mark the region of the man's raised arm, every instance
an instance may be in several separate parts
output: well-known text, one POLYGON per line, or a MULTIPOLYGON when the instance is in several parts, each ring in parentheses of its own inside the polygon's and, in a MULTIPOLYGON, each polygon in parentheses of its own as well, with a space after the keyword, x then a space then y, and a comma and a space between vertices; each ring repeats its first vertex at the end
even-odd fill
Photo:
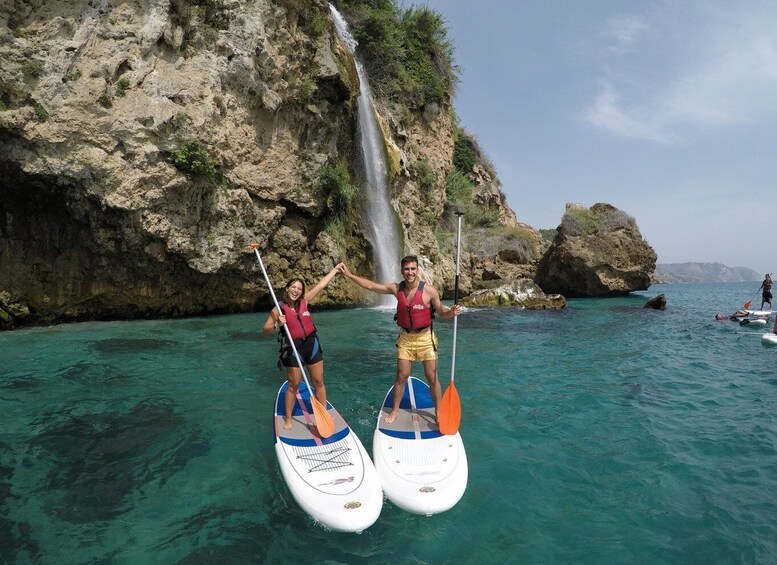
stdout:
POLYGON ((341 263, 336 266, 339 272, 351 280, 359 286, 365 289, 376 293, 396 295, 396 283, 381 284, 356 275, 351 272, 344 263, 341 263))

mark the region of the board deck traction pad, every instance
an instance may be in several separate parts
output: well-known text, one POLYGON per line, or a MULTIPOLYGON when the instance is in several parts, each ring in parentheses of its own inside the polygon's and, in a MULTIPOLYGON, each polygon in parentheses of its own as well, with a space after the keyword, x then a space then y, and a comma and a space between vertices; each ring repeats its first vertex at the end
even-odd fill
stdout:
POLYGON ((435 418, 435 411, 430 389, 422 384, 419 386, 420 381, 411 376, 407 382, 400 404, 400 409, 395 420, 390 423, 386 422, 386 418, 389 414, 393 405, 393 387, 391 393, 387 395, 383 406, 379 429, 384 434, 402 439, 428 439, 441 437, 435 418))
POLYGON ((304 383, 300 383, 292 414, 293 428, 289 429, 284 429, 284 418, 285 414, 284 397, 289 383, 285 383, 277 397, 275 428, 278 440, 299 449, 295 450, 300 459, 309 459, 310 465, 309 472, 335 469, 354 464, 345 458, 350 448, 340 441, 349 434, 350 428, 336 409, 327 401, 327 410, 334 420, 335 430, 333 434, 326 438, 321 437, 313 421, 313 413, 309 390, 304 383), (331 446, 330 450, 320 450, 321 446, 331 446), (316 448, 307 450, 303 448, 316 448))

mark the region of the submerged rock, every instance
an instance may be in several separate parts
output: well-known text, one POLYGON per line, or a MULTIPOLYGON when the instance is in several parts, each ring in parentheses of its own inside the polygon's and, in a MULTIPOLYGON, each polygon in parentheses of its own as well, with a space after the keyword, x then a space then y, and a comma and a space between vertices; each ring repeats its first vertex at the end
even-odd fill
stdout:
POLYGON ((664 294, 660 294, 648 300, 644 306, 644 308, 650 308, 662 310, 666 310, 666 299, 664 294))

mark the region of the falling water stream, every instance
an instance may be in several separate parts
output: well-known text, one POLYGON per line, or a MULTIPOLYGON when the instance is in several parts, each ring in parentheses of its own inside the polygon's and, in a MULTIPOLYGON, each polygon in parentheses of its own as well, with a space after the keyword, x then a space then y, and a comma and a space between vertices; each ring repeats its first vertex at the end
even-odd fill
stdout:
POLYGON ((338 35, 354 55, 361 92, 358 98, 357 116, 365 179, 368 196, 366 200, 366 220, 367 235, 373 246, 378 278, 381 283, 396 280, 402 248, 396 222, 396 214, 391 205, 387 180, 387 168, 382 134, 379 128, 373 105, 373 98, 365 70, 356 55, 357 42, 350 33, 343 17, 331 4, 330 9, 338 35))

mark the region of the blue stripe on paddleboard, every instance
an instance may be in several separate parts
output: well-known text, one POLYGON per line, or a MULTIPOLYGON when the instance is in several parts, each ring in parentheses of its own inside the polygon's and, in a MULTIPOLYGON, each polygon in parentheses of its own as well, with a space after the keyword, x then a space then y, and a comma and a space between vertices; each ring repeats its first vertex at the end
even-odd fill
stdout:
POLYGON ((327 445, 341 440, 347 436, 351 429, 347 427, 339 432, 333 434, 327 438, 319 438, 318 442, 314 439, 295 439, 278 436, 277 439, 286 444, 299 447, 309 447, 321 445, 327 445))
MULTIPOLYGON (((403 439, 416 439, 416 435, 414 431, 401 431, 379 428, 380 432, 388 436, 403 439)), ((420 431, 420 439, 434 439, 442 436, 441 432, 434 430, 420 431)))
MULTIPOLYGON (((431 396, 431 392, 428 386, 425 382, 419 380, 417 381, 424 386, 414 386, 414 392, 417 410, 418 409, 434 408, 434 404, 431 396)), ((409 392, 409 388, 406 384, 400 404, 400 409, 411 410, 411 404, 409 392)), ((390 408, 393 406, 393 394, 388 394, 383 405, 390 408)))

